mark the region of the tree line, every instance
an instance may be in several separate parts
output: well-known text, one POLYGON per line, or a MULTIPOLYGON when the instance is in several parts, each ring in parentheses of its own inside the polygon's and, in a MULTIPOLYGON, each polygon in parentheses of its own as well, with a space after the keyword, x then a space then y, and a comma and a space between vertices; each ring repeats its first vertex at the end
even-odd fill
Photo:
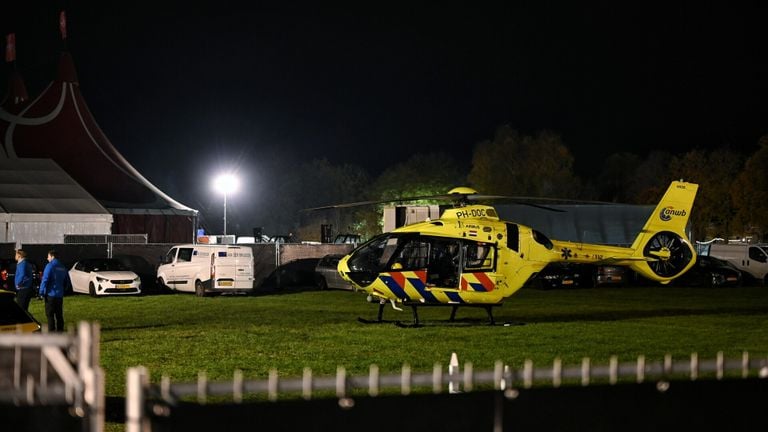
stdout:
POLYGON ((273 232, 290 232, 305 240, 320 240, 320 223, 332 224, 335 232, 354 232, 369 237, 381 232, 382 204, 316 211, 303 211, 308 208, 362 201, 376 201, 445 193, 456 186, 467 185, 485 194, 595 200, 631 204, 656 204, 672 180, 679 179, 699 184, 700 188, 691 217, 694 240, 750 236, 757 241, 763 238, 768 230, 768 173, 768 135, 761 138, 757 150, 749 156, 725 148, 692 150, 679 154, 655 150, 644 156, 625 152, 610 155, 604 161, 598 175, 583 180, 574 172, 574 156, 558 134, 548 131, 526 135, 505 124, 498 128, 493 137, 475 145, 469 170, 445 153, 417 154, 373 177, 360 166, 348 164, 335 164, 325 158, 301 163, 263 198, 270 202, 269 211, 254 210, 253 221, 273 232))

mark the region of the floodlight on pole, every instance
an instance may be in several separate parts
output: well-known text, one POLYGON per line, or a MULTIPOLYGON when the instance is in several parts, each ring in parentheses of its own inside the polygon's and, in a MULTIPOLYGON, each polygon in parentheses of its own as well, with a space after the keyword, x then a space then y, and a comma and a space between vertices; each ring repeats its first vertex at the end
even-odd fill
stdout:
POLYGON ((228 195, 236 191, 239 185, 238 178, 231 174, 221 174, 214 179, 213 185, 215 190, 223 195, 223 235, 227 235, 227 199, 228 195))

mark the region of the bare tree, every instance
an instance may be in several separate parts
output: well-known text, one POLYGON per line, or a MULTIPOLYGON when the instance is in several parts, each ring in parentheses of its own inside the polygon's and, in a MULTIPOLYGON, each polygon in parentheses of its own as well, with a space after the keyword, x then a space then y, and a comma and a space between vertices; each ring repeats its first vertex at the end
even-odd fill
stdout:
POLYGON ((742 156, 726 149, 718 149, 713 151, 693 150, 673 158, 670 164, 670 173, 673 178, 678 178, 696 183, 700 186, 691 216, 691 221, 694 239, 705 240, 718 236, 727 236, 730 231, 730 225, 735 213, 730 194, 732 184, 739 174, 742 164, 742 156))
POLYGON ((745 235, 751 235, 762 238, 768 230, 768 174, 765 173, 768 166, 768 135, 764 135, 759 142, 760 148, 747 160, 743 170, 737 178, 731 189, 731 193, 736 211, 734 222, 734 228, 745 235))
POLYGON ((475 148, 472 161, 472 167, 468 178, 471 184, 482 193, 495 194, 538 196, 572 198, 578 196, 580 182, 573 172, 574 158, 559 136, 551 132, 545 131, 532 136, 521 134, 507 125, 499 128, 492 140, 479 143, 475 148))

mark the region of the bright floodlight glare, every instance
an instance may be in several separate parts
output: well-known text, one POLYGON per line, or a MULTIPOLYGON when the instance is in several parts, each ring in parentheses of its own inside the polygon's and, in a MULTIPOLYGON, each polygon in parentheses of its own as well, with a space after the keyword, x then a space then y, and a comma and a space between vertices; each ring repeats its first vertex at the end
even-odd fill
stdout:
POLYGON ((215 190, 220 193, 225 194, 230 194, 235 191, 236 191, 239 185, 238 179, 234 176, 230 174, 222 174, 215 178, 213 185, 215 190))
POLYGON ((227 231, 227 196, 236 191, 239 185, 239 181, 234 175, 228 174, 222 174, 215 178, 214 181, 213 186, 216 191, 222 194, 224 198, 223 203, 223 233, 226 237, 227 231))

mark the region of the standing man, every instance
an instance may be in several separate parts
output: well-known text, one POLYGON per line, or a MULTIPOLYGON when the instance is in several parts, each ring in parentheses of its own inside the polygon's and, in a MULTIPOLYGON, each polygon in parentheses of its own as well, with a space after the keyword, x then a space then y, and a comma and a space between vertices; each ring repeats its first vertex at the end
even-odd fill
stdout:
POLYGON ((40 286, 39 295, 45 299, 45 311, 48 324, 48 331, 64 332, 63 305, 63 299, 65 288, 71 285, 68 272, 64 265, 57 259, 58 253, 54 250, 50 250, 47 257, 48 263, 45 268, 40 286))
POLYGON ((17 294, 17 303, 27 312, 30 301, 34 294, 33 289, 33 269, 31 264, 26 259, 26 253, 24 250, 18 249, 15 254, 15 259, 17 263, 15 274, 15 286, 17 294))

